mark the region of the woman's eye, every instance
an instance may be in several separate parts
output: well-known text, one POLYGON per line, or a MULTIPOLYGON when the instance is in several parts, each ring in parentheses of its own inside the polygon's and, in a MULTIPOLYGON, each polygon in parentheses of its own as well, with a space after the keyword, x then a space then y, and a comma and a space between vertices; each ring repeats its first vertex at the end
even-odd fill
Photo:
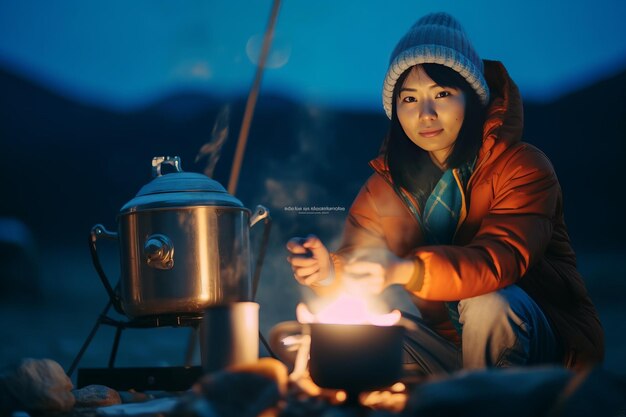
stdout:
POLYGON ((407 97, 404 97, 402 101, 409 103, 418 101, 414 98, 416 97, 409 96, 405 96, 407 97))
POLYGON ((446 97, 451 95, 450 92, 446 91, 440 91, 436 96, 436 98, 441 98, 446 97))

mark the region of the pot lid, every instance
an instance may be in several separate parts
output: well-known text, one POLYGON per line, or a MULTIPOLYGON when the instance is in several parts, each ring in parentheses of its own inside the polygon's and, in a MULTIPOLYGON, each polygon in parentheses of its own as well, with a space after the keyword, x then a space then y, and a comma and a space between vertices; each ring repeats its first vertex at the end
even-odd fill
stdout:
POLYGON ((140 189, 136 196, 122 207, 119 214, 162 208, 178 208, 194 206, 214 206, 243 208, 241 201, 229 194, 221 184, 205 175, 199 173, 183 172, 181 167, 180 158, 176 157, 155 157, 152 161, 152 171, 155 178, 140 189), (176 172, 161 174, 162 165, 171 165, 176 172))

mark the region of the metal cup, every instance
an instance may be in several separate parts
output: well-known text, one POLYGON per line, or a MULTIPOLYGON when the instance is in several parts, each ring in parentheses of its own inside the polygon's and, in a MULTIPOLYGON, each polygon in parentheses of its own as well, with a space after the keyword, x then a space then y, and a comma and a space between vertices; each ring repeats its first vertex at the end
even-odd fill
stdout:
POLYGON ((201 362, 205 373, 217 371, 230 366, 257 362, 259 355, 259 304, 252 302, 237 302, 225 305, 211 306, 205 309, 200 331, 201 347, 201 362))

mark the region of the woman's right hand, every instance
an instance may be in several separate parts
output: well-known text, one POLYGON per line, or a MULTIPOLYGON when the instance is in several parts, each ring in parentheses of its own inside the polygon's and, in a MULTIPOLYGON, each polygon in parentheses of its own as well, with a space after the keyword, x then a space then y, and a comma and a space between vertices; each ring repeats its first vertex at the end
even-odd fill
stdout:
POLYGON ((316 235, 310 235, 305 238, 295 237, 288 241, 286 247, 290 254, 287 259, 291 265, 295 278, 299 283, 307 286, 318 283, 328 278, 331 272, 331 261, 329 251, 316 235))

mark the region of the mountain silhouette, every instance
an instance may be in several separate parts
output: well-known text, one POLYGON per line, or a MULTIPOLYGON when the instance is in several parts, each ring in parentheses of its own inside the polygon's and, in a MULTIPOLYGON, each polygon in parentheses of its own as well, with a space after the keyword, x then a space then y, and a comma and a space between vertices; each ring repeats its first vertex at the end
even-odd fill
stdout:
MULTIPOLYGON (((194 162, 199 149, 211 139, 211 131, 218 113, 226 104, 231 106, 228 138, 213 176, 226 187, 246 98, 241 96, 228 103, 225 98, 192 91, 178 92, 141 109, 130 112, 117 112, 65 98, 16 74, 0 69, 0 143, 4 152, 0 169, 0 216, 17 217, 30 227, 39 241, 83 242, 92 225, 99 222, 114 228, 118 211, 150 178, 150 160, 155 155, 179 155, 184 170, 202 172, 204 161, 194 162)), ((258 203, 269 204, 284 233, 302 233, 317 227, 321 237, 337 235, 337 225, 371 171, 366 163, 376 155, 387 127, 385 113, 319 107, 261 90, 249 137, 237 194, 248 208, 258 203), (295 217, 284 212, 285 204, 338 206, 347 209, 330 221, 323 216, 295 217)), ((598 249, 624 246, 620 237, 626 234, 626 227, 619 203, 619 169, 626 154, 626 70, 615 76, 546 104, 525 103, 525 140, 540 147, 552 159, 564 192, 566 221, 575 247, 598 249)))

